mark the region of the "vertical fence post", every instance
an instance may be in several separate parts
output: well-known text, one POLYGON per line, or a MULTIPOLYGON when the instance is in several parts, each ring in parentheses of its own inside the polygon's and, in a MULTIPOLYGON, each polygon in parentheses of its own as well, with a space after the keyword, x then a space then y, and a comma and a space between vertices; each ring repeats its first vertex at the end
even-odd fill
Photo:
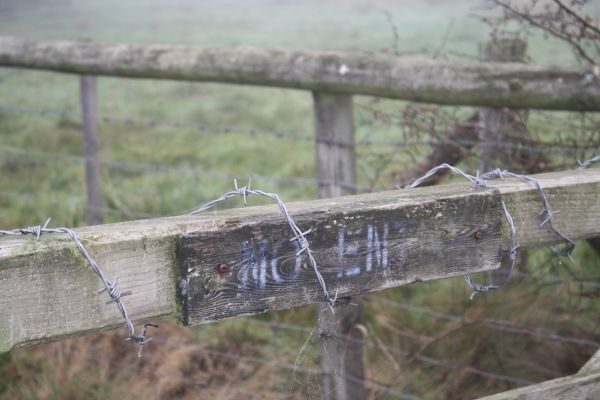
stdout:
POLYGON ((97 129, 97 101, 96 76, 80 75, 80 93, 83 128, 83 138, 86 163, 87 212, 89 225, 102 224, 103 218, 100 155, 100 146, 97 129))
MULTIPOLYGON (((357 297, 352 302, 346 298, 348 304, 335 306, 335 314, 326 306, 322 304, 318 312, 319 329, 321 340, 320 344, 321 366, 323 373, 321 383, 323 399, 356 400, 365 398, 363 357, 362 346, 356 341, 362 339, 362 330, 357 328, 361 321, 361 308, 357 297)), ((356 183, 356 169, 352 96, 313 92, 316 136, 316 154, 320 198, 353 194, 356 183)))
MULTIPOLYGON (((527 134, 524 123, 527 116, 526 111, 522 111, 510 113, 505 110, 493 108, 480 108, 479 113, 479 124, 481 128, 479 135, 480 143, 480 149, 479 154, 480 158, 479 171, 486 172, 498 167, 503 167, 499 163, 507 167, 517 159, 515 150, 508 148, 501 148, 493 144, 518 140, 520 135, 523 140, 527 134), (515 121, 516 117, 521 121, 515 121)), ((523 62, 525 58, 526 44, 524 40, 516 38, 507 38, 505 39, 494 39, 480 44, 480 57, 481 61, 502 62, 523 62)))
MULTIPOLYGON (((480 108, 478 112, 480 129, 479 133, 480 145, 479 155, 480 159, 478 168, 482 172, 490 171, 495 168, 505 168, 521 170, 526 169, 524 165, 516 165, 521 158, 515 149, 498 147, 494 143, 525 142, 528 136, 526 127, 527 111, 514 111, 492 108, 480 108)), ((525 62, 526 43, 523 39, 515 38, 497 38, 481 43, 479 51, 481 61, 502 62, 525 62)), ((487 279, 492 282, 505 280, 506 269, 501 269, 487 272, 487 279)), ((521 268, 526 265, 527 255, 526 251, 520 251, 517 267, 521 268)))

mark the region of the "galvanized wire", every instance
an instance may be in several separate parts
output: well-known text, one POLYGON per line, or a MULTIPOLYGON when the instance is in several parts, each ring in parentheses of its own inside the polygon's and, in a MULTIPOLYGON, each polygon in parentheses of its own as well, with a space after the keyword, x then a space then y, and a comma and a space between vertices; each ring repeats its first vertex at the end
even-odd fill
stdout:
MULTIPOLYGON (((491 179, 510 177, 515 178, 533 184, 538 191, 542 204, 542 208, 539 214, 541 219, 540 228, 547 224, 554 234, 565 244, 561 250, 557 245, 552 245, 552 249, 559 255, 567 257, 572 261, 572 256, 575 246, 575 242, 569 238, 554 226, 553 219, 560 212, 552 209, 545 193, 538 180, 529 176, 518 174, 505 170, 497 169, 480 175, 478 170, 476 176, 469 175, 457 168, 447 164, 443 164, 430 170, 422 177, 417 179, 408 187, 413 188, 423 183, 426 179, 443 169, 448 169, 457 174, 467 179, 477 187, 484 188, 491 188, 487 181, 491 179)), ((511 231, 511 241, 509 249, 509 255, 511 259, 511 265, 509 274, 501 284, 497 285, 482 285, 473 282, 470 275, 466 275, 465 279, 467 283, 474 291, 471 297, 478 292, 485 292, 496 289, 505 285, 511 278, 514 271, 518 246, 516 236, 516 232, 513 219, 504 202, 502 200, 502 205, 506 218, 509 223, 511 231)), ((586 168, 594 162, 600 160, 600 155, 583 163, 580 163, 582 167, 586 168)))
MULTIPOLYGON (((520 385, 526 385, 534 383, 533 381, 501 374, 484 370, 474 367, 461 365, 449 360, 439 359, 434 358, 417 354, 414 358, 418 361, 431 365, 441 367, 461 370, 476 375, 502 381, 509 382, 520 385)), ((393 354, 406 358, 413 358, 411 352, 385 345, 377 344, 367 340, 359 339, 352 337, 332 334, 329 337, 334 339, 378 348, 380 347, 393 354)), ((304 326, 282 323, 249 319, 248 322, 266 326, 272 329, 282 329, 310 334, 312 329, 304 326)))
POLYGON ((585 169, 589 168, 592 164, 596 162, 600 162, 600 155, 594 157, 582 162, 578 160, 578 164, 580 165, 580 169, 585 169))
POLYGON ((515 178, 532 184, 537 188, 542 204, 542 208, 539 214, 541 219, 540 228, 547 224, 556 236, 558 236, 565 245, 563 249, 561 249, 556 245, 551 246, 555 253, 567 257, 572 261, 572 256, 575 246, 575 242, 562 233, 554 226, 553 221, 554 217, 560 212, 552 210, 552 209, 545 193, 537 179, 524 175, 518 174, 505 170, 497 169, 482 175, 481 178, 486 180, 491 179, 509 177, 515 178))
MULTIPOLYGON (((502 199, 501 203, 506 219, 509 224, 511 232, 511 237, 508 252, 511 262, 509 273, 502 283, 498 284, 481 284, 474 282, 470 274, 465 275, 465 281, 473 291, 470 297, 472 299, 478 293, 483 292, 487 292, 498 289, 504 286, 511 280, 516 264, 517 251, 519 246, 517 242, 516 231, 512 216, 502 199)), ((445 163, 433 168, 424 175, 416 180, 404 188, 414 188, 420 185, 431 176, 444 169, 448 169, 454 173, 463 177, 472 183, 477 187, 486 189, 494 187, 487 183, 488 178, 485 174, 480 176, 478 171, 475 176, 468 174, 457 168, 445 163)))
MULTIPOLYGON (((56 198, 48 198, 48 196, 44 196, 43 201, 49 204, 58 205, 62 207, 74 209, 82 208, 88 208, 94 210, 99 210, 107 213, 124 217, 140 218, 141 219, 158 218, 166 215, 136 211, 132 211, 127 209, 120 209, 102 206, 100 207, 91 206, 86 205, 83 199, 75 196, 67 199, 55 197, 56 198), (70 205, 65 205, 65 201, 69 201, 70 205), (82 207, 77 207, 79 203, 82 207)), ((0 197, 17 200, 22 203, 26 202, 35 204, 39 204, 40 199, 30 194, 10 191, 0 191, 0 197)))
MULTIPOLYGON (((318 138, 314 135, 301 134, 294 132, 230 126, 212 126, 201 123, 192 123, 184 121, 150 119, 146 118, 103 115, 98 115, 99 120, 103 122, 120 123, 133 126, 164 127, 175 129, 197 130, 203 132, 226 134, 238 133, 253 136, 267 136, 280 139, 286 139, 333 144, 343 146, 384 146, 390 148, 403 148, 417 146, 442 146, 446 145, 467 146, 476 146, 482 143, 478 140, 440 138, 442 139, 414 139, 392 140, 377 140, 364 138, 353 142, 338 140, 318 138)), ((600 145, 585 147, 542 142, 533 145, 517 142, 497 141, 485 142, 491 146, 533 153, 575 154, 592 149, 600 150, 600 145)), ((57 117, 78 120, 82 117, 78 114, 62 110, 32 108, 0 103, 0 111, 44 117, 57 117)), ((408 126, 407 122, 400 120, 394 123, 399 126, 408 126)), ((365 132, 366 136, 371 137, 371 132, 365 132)), ((476 129, 485 129, 477 124, 476 129)))
POLYGON ((63 227, 59 228, 47 228, 51 218, 48 218, 43 225, 32 226, 10 230, 0 230, 0 235, 33 235, 39 240, 42 234, 60 233, 68 235, 75 244, 77 249, 100 279, 104 287, 98 291, 98 293, 107 292, 111 300, 108 303, 115 302, 119 310, 125 321, 129 334, 127 339, 139 344, 138 357, 141 357, 143 346, 153 339, 146 337, 148 326, 158 327, 156 325, 149 323, 144 324, 141 330, 140 334, 136 334, 133 324, 121 299, 123 297, 131 294, 131 292, 121 292, 117 287, 118 278, 116 275, 112 282, 106 277, 102 270, 96 262, 91 256, 75 232, 71 229, 63 227))
MULTIPOLYGON (((272 368, 276 368, 317 375, 327 374, 331 372, 322 369, 303 367, 288 363, 275 361, 271 359, 262 358, 254 356, 250 356, 237 353, 225 352, 207 349, 199 345, 193 344, 183 344, 168 340, 156 339, 154 342, 181 349, 185 349, 207 354, 218 357, 247 363, 267 365, 272 368)), ((392 389, 391 386, 386 385, 369 378, 361 379, 346 373, 341 373, 341 377, 350 381, 368 385, 378 389, 389 391, 395 397, 408 400, 418 400, 419 398, 415 396, 405 394, 392 389)))
POLYGON ((551 332, 549 332, 534 326, 529 326, 513 323, 509 321, 486 319, 479 320, 467 318, 457 315, 445 313, 424 307, 417 306, 407 303, 401 303, 378 296, 369 296, 369 300, 397 308, 415 312, 444 320, 462 322, 468 325, 478 325, 495 330, 530 336, 546 340, 586 347, 591 347, 596 348, 600 347, 600 342, 592 340, 564 336, 551 332))
POLYGON ((308 241, 305 236, 310 233, 310 229, 304 232, 299 228, 294 220, 291 216, 285 204, 277 194, 265 192, 260 190, 251 189, 252 179, 250 176, 247 186, 238 187, 237 179, 234 179, 234 190, 226 193, 216 199, 205 204, 191 213, 193 215, 201 213, 209 209, 222 202, 234 197, 239 196, 243 198, 244 205, 247 205, 247 199, 248 195, 252 195, 266 197, 275 201, 291 229, 294 237, 289 241, 296 241, 300 248, 296 254, 298 256, 304 253, 307 257, 310 263, 314 273, 323 292, 324 299, 333 313, 337 295, 337 291, 332 299, 329 295, 325 281, 319 270, 315 259, 310 249, 308 241))
POLYGON ((421 177, 412 182, 410 185, 405 186, 405 188, 415 188, 419 186, 430 177, 434 175, 441 170, 448 169, 454 173, 463 177, 478 187, 485 188, 489 187, 486 181, 480 177, 478 172, 476 176, 470 175, 455 167, 446 163, 440 165, 433 168, 421 177))
POLYGON ((474 290, 470 296, 471 301, 478 292, 487 292, 501 288, 511 281, 515 268, 518 248, 519 246, 517 242, 515 225, 512 216, 508 210, 504 201, 501 199, 501 204, 507 221, 509 225, 511 233, 511 237, 508 252, 511 263, 508 274, 502 282, 498 284, 481 284, 473 281, 472 276, 469 274, 465 275, 465 280, 470 287, 474 290))
MULTIPOLYGON (((226 178, 230 179, 235 178, 234 174, 228 172, 209 170, 204 169, 200 172, 190 166, 168 166, 161 164, 140 163, 115 160, 100 160, 101 165, 111 169, 131 172, 152 173, 161 173, 175 175, 185 174, 199 178, 210 177, 226 178)), ((9 153, 5 155, 0 154, 0 160, 24 163, 24 162, 34 164, 54 162, 61 163, 67 163, 86 164, 87 158, 83 156, 64 154, 60 154, 41 151, 33 151, 11 146, 0 146, 0 152, 9 153)), ((253 176, 261 181, 284 185, 292 185, 315 186, 331 184, 334 181, 324 180, 320 180, 294 176, 274 176, 254 174, 253 176)), ((345 183, 339 183, 342 187, 361 192, 371 191, 371 189, 365 186, 345 183)))

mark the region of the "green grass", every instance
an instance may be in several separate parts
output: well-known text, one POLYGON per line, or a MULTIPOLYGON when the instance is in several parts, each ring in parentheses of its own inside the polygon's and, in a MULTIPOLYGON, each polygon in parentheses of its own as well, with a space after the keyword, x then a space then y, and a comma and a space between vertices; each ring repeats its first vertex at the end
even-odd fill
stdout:
MULTIPOLYGON (((398 49, 402 54, 429 53, 439 48, 448 26, 455 20, 442 53, 446 58, 459 58, 457 52, 476 58, 478 43, 485 38, 489 29, 470 14, 479 2, 459 1, 295 1, 257 0, 233 2, 202 2, 116 1, 112 0, 29 6, 0 4, 0 34, 43 39, 88 39, 104 42, 141 43, 182 43, 203 46, 248 46, 344 50, 367 52, 394 51, 393 32, 383 11, 391 13, 399 33, 398 49)), ((143 215, 179 214, 232 189, 231 178, 211 172, 240 176, 315 177, 314 145, 310 142, 186 128, 152 127, 105 121, 100 126, 102 160, 163 166, 160 173, 103 168, 103 195, 106 206, 118 212, 106 214, 106 221, 117 221, 143 215)), ((73 75, 0 68, 0 103, 23 107, 66 111, 74 116, 40 116, 0 111, 0 228, 31 225, 53 216, 53 225, 80 226, 86 222, 83 166, 78 162, 48 161, 49 154, 81 156, 78 77, 73 75), (31 152, 26 157, 14 149, 31 152)), ((98 78, 100 115, 179 121, 206 126, 293 132, 303 136, 313 135, 311 94, 302 91, 168 81, 98 78)), ((453 279, 384 292, 382 296, 461 315, 512 320, 573 336, 600 337, 594 321, 598 311, 597 290, 590 292, 574 285, 542 286, 519 280, 507 288, 470 302, 462 279, 453 279)), ((510 375, 539 380, 572 372, 590 351, 469 327, 430 348, 427 355, 510 375), (537 368, 523 362, 525 352, 542 364, 551 357, 556 368, 537 368)), ((0 358, 0 370, 11 379, 0 379, 0 398, 31 398, 44 386, 48 398, 122 396, 124 392, 115 392, 103 381, 76 375, 63 387, 52 380, 47 364, 35 365, 23 350, 11 358, 0 358), (24 370, 39 376, 39 380, 29 381, 24 370)), ((215 349, 234 344, 251 348, 255 355, 292 363, 307 336, 252 326, 241 319, 193 329, 194 339, 215 349)), ((365 324, 389 346, 415 349, 450 325, 422 315, 382 308, 376 302, 367 302, 365 324), (422 337, 400 336, 399 331, 422 337)), ((414 363, 403 372, 397 387, 409 387, 412 393, 429 398, 445 398, 449 392, 467 397, 508 389, 500 382, 414 363), (462 388, 453 387, 451 382, 461 382, 462 388)), ((359 184, 391 188, 396 182, 384 178, 415 164, 408 153, 379 147, 374 150, 389 153, 384 157, 372 156, 369 148, 359 148, 359 184), (381 168, 383 179, 375 178, 381 168)), ((372 113, 355 106, 358 139, 391 140, 405 133, 396 124, 373 120, 372 113)), ((570 52, 561 45, 534 35, 529 41, 529 55, 539 63, 569 63, 572 59, 570 52)), ((316 198, 315 186, 281 184, 256 177, 255 187, 279 193, 285 201, 316 198)), ((529 270, 538 276, 555 275, 570 279, 559 262, 542 249, 531 254, 529 270)), ((398 378, 387 356, 371 346, 366 352, 367 368, 382 383, 398 378)), ((571 269, 587 279, 598 279, 598 258, 582 243, 571 269)), ((314 308, 308 308, 271 314, 259 318, 314 327, 314 308)), ((532 116, 531 128, 550 141, 565 127, 548 125, 547 116, 532 116)), ((306 367, 316 367, 319 338, 312 338, 300 364, 306 367)), ((406 102, 384 100, 374 106, 379 110, 400 115, 406 102)), ((293 376, 286 374, 271 385, 287 391, 293 384, 293 376)), ((550 124, 575 120, 571 113, 553 113, 550 124)), ((319 377, 303 376, 300 380, 315 389, 319 377)), ((472 110, 460 107, 452 112, 465 116, 472 110)), ((369 98, 356 98, 360 104, 371 103, 369 98)))

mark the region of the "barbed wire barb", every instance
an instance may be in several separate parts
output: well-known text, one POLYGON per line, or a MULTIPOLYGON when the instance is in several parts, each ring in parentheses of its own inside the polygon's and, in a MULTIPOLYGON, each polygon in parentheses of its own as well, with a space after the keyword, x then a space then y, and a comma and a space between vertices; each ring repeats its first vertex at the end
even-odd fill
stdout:
MULTIPOLYGON (((445 163, 431 169, 421 177, 417 179, 411 184, 403 188, 414 188, 420 185, 430 177, 443 169, 448 169, 454 173, 465 178, 479 188, 487 189, 497 187, 488 184, 488 180, 497 178, 502 179, 509 177, 515 178, 533 184, 538 191, 542 204, 542 209, 539 214, 542 220, 539 226, 540 228, 547 224, 556 236, 558 236, 565 244, 565 248, 561 250, 557 245, 552 245, 552 249, 558 254, 566 257, 573 261, 572 254, 575 247, 575 242, 560 232, 553 224, 553 218, 560 212, 551 209, 548 199, 538 180, 525 175, 518 174, 505 170, 498 169, 480 175, 478 170, 475 176, 466 173, 454 166, 445 163)), ((515 268, 518 248, 519 247, 516 236, 516 231, 513 218, 503 200, 500 201, 507 221, 511 231, 511 237, 508 252, 511 263, 509 273, 503 282, 499 284, 481 284, 474 282, 470 274, 465 275, 465 281, 474 291, 469 298, 473 299, 478 292, 488 292, 505 286, 511 279, 515 268)), ((587 160, 584 164, 589 166, 593 161, 587 160)))
POLYGON ((594 157, 582 162, 583 161, 577 160, 577 161, 580 166, 579 170, 580 169, 588 169, 593 163, 600 162, 600 155, 594 157))
POLYGON ((252 195, 266 197, 275 201, 291 229, 294 236, 289 241, 295 241, 299 244, 299 249, 296 254, 297 255, 304 253, 308 259, 319 284, 323 292, 324 299, 331 311, 335 313, 334 307, 337 300, 337 290, 333 299, 329 294, 326 283, 319 269, 316 261, 310 249, 310 245, 306 237, 312 230, 302 231, 291 216, 285 204, 277 194, 251 188, 252 178, 249 176, 248 185, 241 187, 238 186, 237 178, 234 178, 234 190, 226 193, 191 212, 192 215, 196 215, 208 210, 218 204, 229 199, 237 196, 241 196, 245 205, 247 205, 247 196, 252 195))
POLYGON ((541 220, 539 227, 543 227, 544 225, 548 225, 555 235, 558 236, 565 245, 564 249, 560 249, 555 243, 551 247, 555 253, 568 258, 573 262, 572 254, 575 247, 575 242, 569 238, 554 226, 553 221, 554 217, 559 213, 559 210, 552 210, 545 192, 537 179, 524 175, 515 173, 505 170, 496 169, 487 173, 482 176, 483 179, 503 178, 505 176, 517 179, 533 184, 536 188, 542 202, 542 208, 539 213, 541 220))
POLYGON ((130 292, 121 292, 117 287, 118 276, 112 282, 107 279, 102 270, 86 249, 74 230, 65 227, 53 228, 47 228, 51 219, 49 217, 43 225, 39 225, 9 230, 0 230, 0 235, 34 235, 38 241, 42 234, 50 234, 54 233, 65 234, 69 236, 82 256, 84 257, 92 269, 97 275, 103 283, 104 287, 98 291, 99 294, 106 291, 111 299, 107 304, 115 302, 120 312, 124 319, 130 336, 125 340, 130 340, 140 345, 137 357, 141 357, 143 345, 149 342, 152 338, 146 338, 147 330, 148 326, 158 327, 156 325, 149 323, 144 324, 141 330, 140 334, 136 334, 132 321, 130 319, 124 304, 122 303, 121 298, 132 293, 130 292))

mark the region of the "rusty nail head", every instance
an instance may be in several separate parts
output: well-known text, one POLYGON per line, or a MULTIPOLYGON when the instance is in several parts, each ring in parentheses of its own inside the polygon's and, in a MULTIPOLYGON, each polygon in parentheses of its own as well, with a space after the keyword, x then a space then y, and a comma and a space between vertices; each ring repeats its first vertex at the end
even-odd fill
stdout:
POLYGON ((227 265, 223 263, 222 263, 218 265, 218 271, 219 273, 223 273, 228 272, 229 269, 227 265))
POLYGON ((482 236, 482 234, 480 230, 477 230, 474 234, 474 236, 473 234, 475 240, 480 240, 482 236))

